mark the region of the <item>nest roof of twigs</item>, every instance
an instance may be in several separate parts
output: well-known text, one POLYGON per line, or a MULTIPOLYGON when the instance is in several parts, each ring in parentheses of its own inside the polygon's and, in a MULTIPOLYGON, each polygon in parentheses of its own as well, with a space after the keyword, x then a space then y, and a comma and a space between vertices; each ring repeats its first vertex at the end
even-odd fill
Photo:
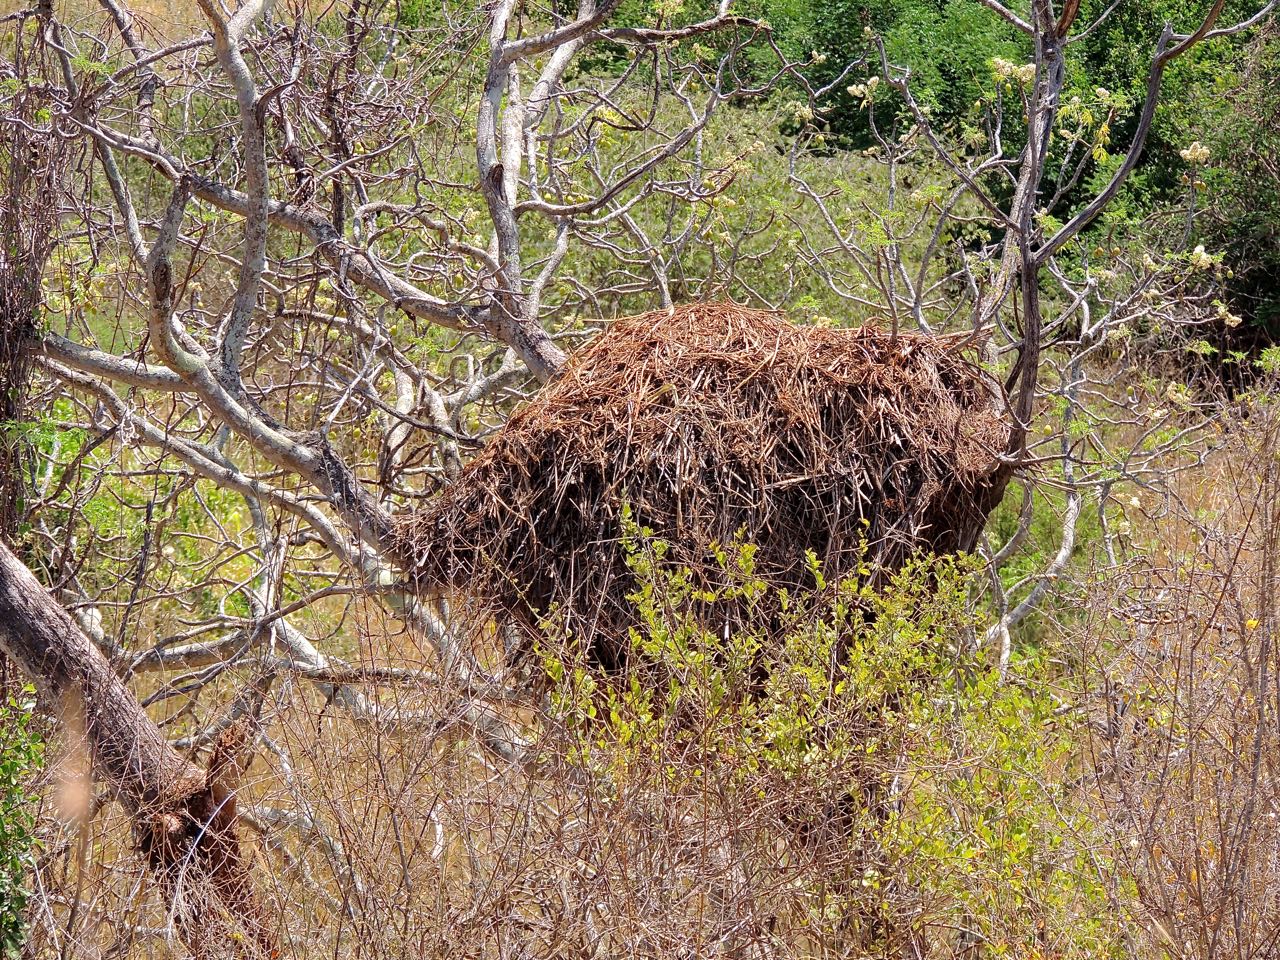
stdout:
POLYGON ((805 552, 815 552, 829 581, 865 566, 875 577, 891 573, 918 549, 939 553, 969 548, 1000 493, 997 464, 1009 432, 999 413, 999 388, 947 338, 793 325, 779 315, 716 302, 617 320, 572 359, 564 373, 515 414, 439 500, 402 523, 403 552, 425 590, 448 586, 497 613, 530 625, 553 606, 576 634, 594 645, 615 646, 635 614, 626 596, 635 589, 622 542, 624 504, 635 520, 672 545, 667 558, 710 586, 725 576, 709 547, 739 538, 756 545, 755 572, 773 585, 794 589, 813 585, 805 552))

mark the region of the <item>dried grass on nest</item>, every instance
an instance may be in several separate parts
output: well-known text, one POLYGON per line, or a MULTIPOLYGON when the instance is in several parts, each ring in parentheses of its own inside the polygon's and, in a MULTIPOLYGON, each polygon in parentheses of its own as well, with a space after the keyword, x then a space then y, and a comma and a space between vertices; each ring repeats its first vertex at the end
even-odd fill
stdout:
POLYGON ((1003 485, 996 465, 1009 433, 997 410, 998 387, 948 339, 887 333, 873 328, 849 330, 794 326, 777 315, 716 302, 618 320, 571 360, 565 373, 513 417, 437 503, 407 519, 400 528, 405 555, 424 590, 452 587, 491 612, 530 627, 552 607, 605 665, 617 664, 634 610, 626 595, 635 589, 621 538, 623 505, 629 505, 636 521, 670 544, 669 562, 689 568, 696 583, 713 586, 725 576, 708 547, 742 538, 756 546, 756 573, 775 586, 794 589, 812 585, 806 551, 815 552, 829 581, 846 576, 865 563, 878 579, 897 569, 916 551, 949 552, 970 547, 1003 485))

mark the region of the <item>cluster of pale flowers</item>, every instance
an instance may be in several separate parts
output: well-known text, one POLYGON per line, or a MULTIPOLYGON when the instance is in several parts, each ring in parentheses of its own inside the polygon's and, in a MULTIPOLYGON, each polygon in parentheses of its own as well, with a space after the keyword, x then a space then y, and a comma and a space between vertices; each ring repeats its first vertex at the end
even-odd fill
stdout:
POLYGON ((863 83, 853 84, 846 88, 847 93, 853 98, 867 101, 873 98, 880 81, 878 76, 872 75, 863 83))
POLYGON ((994 57, 991 62, 991 66, 994 73, 998 78, 1017 82, 1024 85, 1031 83, 1035 79, 1036 67, 1035 63, 1017 64, 1000 57, 994 57))
POLYGON ((1190 145, 1180 151, 1180 155, 1183 160, 1191 164, 1199 165, 1205 163, 1210 157, 1210 150, 1197 140, 1192 142, 1190 145))

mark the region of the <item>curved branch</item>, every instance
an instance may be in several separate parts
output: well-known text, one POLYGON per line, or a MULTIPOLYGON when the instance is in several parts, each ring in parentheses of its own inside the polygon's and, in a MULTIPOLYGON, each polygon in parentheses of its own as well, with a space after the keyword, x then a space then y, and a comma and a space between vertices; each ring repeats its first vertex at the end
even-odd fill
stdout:
POLYGON ((1171 25, 1166 25, 1157 44, 1148 77, 1145 100, 1130 148, 1123 161, 1108 183, 1093 200, 1035 252, 1033 261, 1037 265, 1043 264, 1075 236, 1096 219, 1117 194, 1141 158, 1159 100, 1163 75, 1169 63, 1209 35, 1223 8, 1226 0, 1215 0, 1214 5, 1194 33, 1181 39, 1176 46, 1169 47, 1169 42, 1175 38, 1171 25))

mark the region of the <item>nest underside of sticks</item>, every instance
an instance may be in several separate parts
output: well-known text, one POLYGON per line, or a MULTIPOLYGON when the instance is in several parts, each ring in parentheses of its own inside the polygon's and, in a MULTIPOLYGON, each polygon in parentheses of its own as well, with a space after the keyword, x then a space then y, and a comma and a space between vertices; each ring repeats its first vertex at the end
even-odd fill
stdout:
POLYGON ((437 502, 400 522, 401 555, 424 592, 451 590, 498 618, 535 628, 549 613, 606 667, 625 660, 626 638, 636 619, 624 515, 670 545, 663 562, 689 571, 695 585, 714 590, 728 576, 715 548, 741 541, 754 545, 755 574, 772 586, 794 591, 813 586, 811 550, 829 582, 860 575, 881 583, 919 551, 942 554, 970 548, 1004 487, 999 456, 1009 438, 998 385, 973 362, 956 339, 796 325, 776 314, 715 302, 617 320, 574 357, 563 374, 515 414, 437 502))

